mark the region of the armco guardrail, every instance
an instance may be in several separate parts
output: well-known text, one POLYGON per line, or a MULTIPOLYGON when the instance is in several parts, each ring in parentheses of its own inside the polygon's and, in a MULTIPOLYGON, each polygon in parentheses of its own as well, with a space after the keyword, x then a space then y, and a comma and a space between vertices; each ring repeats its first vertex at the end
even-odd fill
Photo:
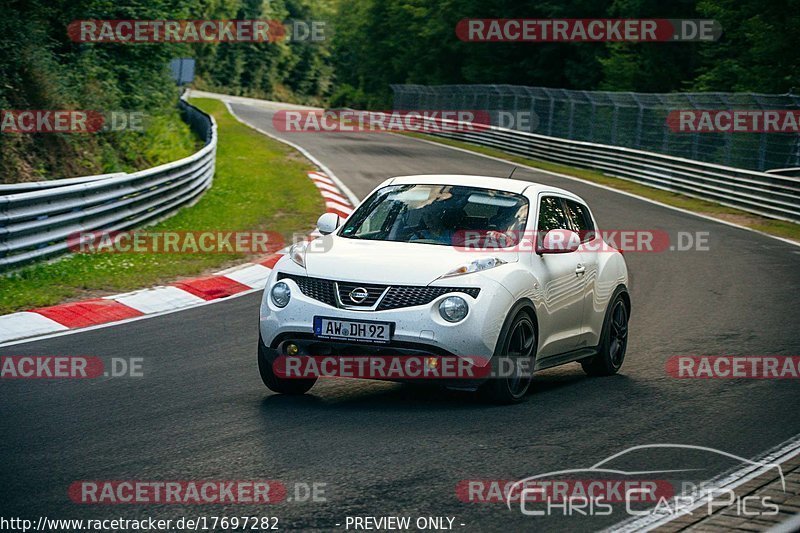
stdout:
MULTIPOLYGON (((607 174, 654 187, 714 202, 764 216, 800 223, 800 178, 723 166, 672 156, 627 148, 566 139, 501 128, 478 125, 470 131, 433 131, 433 123, 426 133, 494 148, 510 153, 534 159, 599 170, 607 174)), ((453 125, 450 130, 467 130, 463 124, 457 128, 453 125)))
POLYGON ((781 175, 788 176, 800 177, 800 167, 795 167, 793 168, 771 169, 766 171, 766 173, 771 174, 781 175))
POLYGON ((171 214, 200 197, 211 185, 214 176, 217 141, 217 129, 212 117, 182 100, 179 104, 184 119, 197 134, 205 140, 205 146, 193 155, 171 163, 129 174, 122 173, 22 184, 0 185, 0 269, 8 269, 65 252, 68 248, 68 238, 78 232, 102 230, 114 231, 127 229, 154 222, 171 214))

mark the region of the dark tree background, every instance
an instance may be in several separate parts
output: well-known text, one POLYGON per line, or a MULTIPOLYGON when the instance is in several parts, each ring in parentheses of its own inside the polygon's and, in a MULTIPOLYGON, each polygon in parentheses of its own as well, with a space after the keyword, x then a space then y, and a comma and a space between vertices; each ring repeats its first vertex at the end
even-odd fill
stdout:
POLYGON ((514 84, 590 90, 661 92, 686 91, 746 91, 785 93, 800 87, 800 0, 495 0, 126 0, 4 0, 0 14, 0 109, 145 109, 154 120, 145 134, 71 135, 0 135, 0 181, 17 181, 129 169, 168 157, 170 149, 191 142, 174 109, 178 91, 170 79, 166 65, 172 57, 194 56, 198 61, 196 86, 230 93, 322 105, 381 108, 391 105, 390 83, 444 84, 473 83, 514 84), (466 43, 457 39, 454 29, 460 18, 495 18, 714 18, 722 24, 724 34, 714 43, 466 43), (72 20, 85 19, 235 19, 320 20, 326 22, 325 42, 185 44, 75 44, 67 38, 66 27, 72 20))
POLYGON ((589 90, 660 92, 687 91, 747 91, 785 93, 800 85, 800 0, 544 0, 343 0, 337 3, 336 30, 332 45, 332 60, 335 76, 332 104, 378 106, 390 103, 389 83, 449 84, 464 83, 514 84, 589 90), (710 43, 470 43, 458 41, 453 30, 460 18, 714 18, 722 24, 724 34, 719 41, 710 43))

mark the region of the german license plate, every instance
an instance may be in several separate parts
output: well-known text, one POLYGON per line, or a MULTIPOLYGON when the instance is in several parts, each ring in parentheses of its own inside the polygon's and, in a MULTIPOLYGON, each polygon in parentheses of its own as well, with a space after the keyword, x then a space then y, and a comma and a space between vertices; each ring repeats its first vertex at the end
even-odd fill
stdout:
POLYGON ((391 340, 392 328, 393 323, 387 322, 365 321, 333 318, 314 316, 314 334, 317 338, 377 343, 387 343, 391 340))

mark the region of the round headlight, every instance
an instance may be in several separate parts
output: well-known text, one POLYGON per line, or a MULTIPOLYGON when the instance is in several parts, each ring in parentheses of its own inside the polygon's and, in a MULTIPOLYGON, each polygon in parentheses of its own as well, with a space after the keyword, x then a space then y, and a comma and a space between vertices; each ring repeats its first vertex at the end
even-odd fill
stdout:
POLYGON ((272 288, 270 293, 272 301, 277 307, 282 308, 286 306, 290 302, 291 292, 290 288, 285 282, 277 282, 272 288))
POLYGON ((441 301, 439 305, 439 312, 442 318, 449 322, 457 322, 462 320, 466 317, 468 310, 468 306, 466 302, 463 298, 456 296, 451 296, 441 301))

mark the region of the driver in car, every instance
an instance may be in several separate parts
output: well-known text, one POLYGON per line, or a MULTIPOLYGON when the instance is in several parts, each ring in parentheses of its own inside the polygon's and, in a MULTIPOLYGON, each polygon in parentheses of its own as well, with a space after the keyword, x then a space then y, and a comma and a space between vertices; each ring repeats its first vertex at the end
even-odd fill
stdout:
POLYGON ((425 209, 421 223, 413 233, 411 241, 420 240, 433 241, 440 244, 452 244, 457 228, 456 221, 461 218, 458 213, 454 213, 453 210, 447 210, 437 211, 430 209, 425 209))

